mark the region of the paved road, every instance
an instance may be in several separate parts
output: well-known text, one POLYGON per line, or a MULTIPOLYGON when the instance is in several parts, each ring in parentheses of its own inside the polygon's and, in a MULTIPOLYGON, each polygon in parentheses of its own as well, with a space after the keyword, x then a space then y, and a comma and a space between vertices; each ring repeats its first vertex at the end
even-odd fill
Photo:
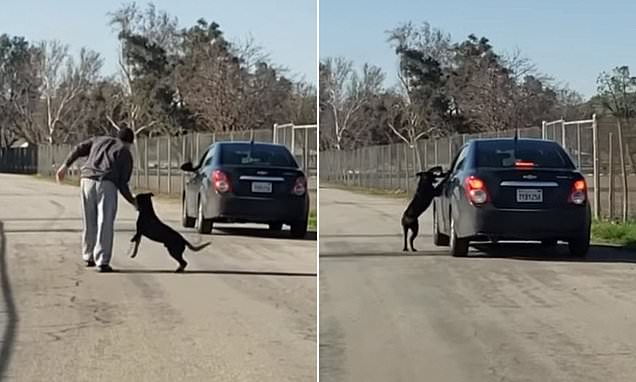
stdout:
POLYGON ((433 381, 437 382, 548 381, 635 381, 636 375, 636 256, 622 251, 596 248, 588 261, 578 262, 567 258, 567 250, 563 247, 551 253, 543 253, 534 245, 504 245, 501 249, 487 254, 474 251, 470 258, 454 259, 431 245, 431 221, 430 210, 420 219, 422 236, 416 241, 417 254, 403 255, 399 220, 406 201, 375 197, 322 188, 320 192, 320 381, 433 381))
MULTIPOLYGON (((252 229, 227 232, 215 231, 215 235, 202 237, 186 230, 186 236, 194 243, 211 239, 214 245, 199 253, 186 252, 190 274, 173 274, 176 264, 159 245, 143 239, 137 259, 126 257, 134 225, 135 211, 121 199, 118 219, 113 266, 121 272, 103 275, 82 267, 80 253, 80 217, 78 189, 28 177, 0 175, 0 220, 3 226, 2 281, 3 288, 0 321, 4 329, 0 352, 0 379, 8 381, 277 381, 314 381, 316 377, 316 240, 299 241, 269 237, 252 229)), ((173 227, 178 227, 179 206, 162 200, 158 205, 158 214, 173 227)))

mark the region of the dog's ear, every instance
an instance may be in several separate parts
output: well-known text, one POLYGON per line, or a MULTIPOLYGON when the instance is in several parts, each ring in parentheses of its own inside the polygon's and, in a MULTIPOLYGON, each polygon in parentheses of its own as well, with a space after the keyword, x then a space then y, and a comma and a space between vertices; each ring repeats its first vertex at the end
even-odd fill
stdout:
POLYGON ((421 171, 417 173, 416 172, 416 177, 420 177, 425 174, 427 173, 425 171, 421 171))
POLYGON ((150 198, 151 197, 154 197, 155 196, 154 193, 150 192, 152 193, 149 193, 150 198))

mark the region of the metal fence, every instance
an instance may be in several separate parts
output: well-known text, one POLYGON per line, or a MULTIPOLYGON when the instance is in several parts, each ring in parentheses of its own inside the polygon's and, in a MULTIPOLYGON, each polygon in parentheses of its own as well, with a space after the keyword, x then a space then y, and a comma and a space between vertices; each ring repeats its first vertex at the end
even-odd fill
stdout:
POLYGON ((37 170, 38 151, 36 146, 28 146, 30 147, 8 148, 0 148, 0 173, 34 174, 37 170))
POLYGON ((317 132, 317 124, 309 125, 279 124, 275 124, 273 128, 273 142, 286 145, 294 154, 305 169, 309 169, 309 175, 316 176, 318 167, 317 132))
MULTIPOLYGON (((169 194, 178 194, 182 192, 185 180, 184 173, 179 169, 182 163, 189 161, 197 164, 207 147, 216 142, 227 141, 248 141, 253 140, 259 142, 276 142, 272 130, 262 129, 219 134, 205 133, 197 133, 174 137, 166 136, 150 137, 141 137, 136 141, 133 155, 135 165, 130 185, 137 190, 148 190, 156 193, 169 194)), ((42 176, 53 176, 72 148, 72 145, 40 145, 36 171, 42 176)), ((307 144, 293 151, 299 164, 310 176, 317 173, 317 158, 311 153, 316 153, 317 141, 308 139, 307 144)), ((69 178, 73 179, 79 177, 79 170, 83 164, 82 160, 78 160, 69 171, 69 178)), ((286 142, 279 142, 287 145, 291 151, 292 147, 286 142)), ((315 181, 310 181, 310 185, 315 185, 315 181)))
MULTIPOLYGON (((454 157, 463 144, 472 139, 499 137, 514 137, 514 130, 458 135, 428 140, 422 140, 412 147, 405 143, 364 147, 350 151, 324 151, 320 153, 320 182, 367 188, 381 189, 395 192, 414 193, 416 182, 414 174, 420 170, 439 165, 449 167, 454 157)), ((544 122, 541 127, 519 129, 519 137, 554 140, 566 148, 574 161, 588 179, 595 215, 607 217, 619 216, 622 209, 622 188, 616 125, 615 121, 609 120, 599 121, 594 117, 588 120, 544 122)), ((636 135, 626 134, 625 150, 627 150, 629 179, 629 209, 631 217, 636 215, 636 173, 634 153, 628 148, 636 146, 636 135)), ((630 126, 627 131, 632 131, 630 126)))

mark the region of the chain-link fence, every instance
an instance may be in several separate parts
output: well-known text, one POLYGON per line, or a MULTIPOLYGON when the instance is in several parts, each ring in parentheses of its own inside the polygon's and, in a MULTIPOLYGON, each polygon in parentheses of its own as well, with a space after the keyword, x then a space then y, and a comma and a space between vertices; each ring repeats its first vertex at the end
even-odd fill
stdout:
MULTIPOLYGON (((179 168, 186 160, 197 164, 207 147, 216 142, 225 141, 248 141, 253 140, 257 142, 276 142, 273 136, 273 131, 264 129, 221 133, 196 133, 173 137, 169 136, 147 137, 141 137, 136 141, 133 154, 134 158, 134 169, 130 186, 137 190, 148 190, 156 193, 171 194, 178 194, 182 192, 185 180, 185 174, 179 168)), ((56 170, 64 160, 72 148, 72 145, 40 145, 38 151, 38 174, 45 176, 54 176, 56 170)), ((299 164, 307 174, 317 174, 317 159, 309 160, 304 158, 311 158, 312 154, 316 152, 317 143, 314 131, 314 140, 310 135, 302 146, 296 145, 295 154, 299 164)), ((68 172, 71 179, 77 178, 83 162, 79 159, 68 172)), ((291 150, 293 146, 288 141, 278 142, 284 144, 291 150)), ((316 188, 316 182, 310 180, 310 188, 316 188)))
MULTIPOLYGON (((404 143, 364 147, 351 151, 324 151, 320 153, 320 178, 322 182, 356 187, 380 189, 396 192, 413 193, 416 185, 415 172, 437 165, 448 167, 463 144, 472 139, 515 136, 514 130, 484 133, 459 135, 429 140, 422 140, 412 147, 404 143)), ((526 128, 518 131, 519 137, 554 140, 567 149, 573 160, 585 175, 588 180, 595 216, 618 217, 623 208, 623 192, 616 120, 600 120, 593 119, 577 121, 556 121, 543 123, 541 127, 526 128)), ((629 206, 630 216, 636 217, 636 154, 629 147, 636 147, 636 134, 630 134, 636 126, 625 126, 625 134, 626 165, 628 173, 629 206)))
POLYGON ((318 167, 317 132, 317 125, 313 125, 275 124, 273 130, 273 139, 274 143, 284 144, 291 150, 303 168, 308 169, 308 176, 317 177, 318 167))

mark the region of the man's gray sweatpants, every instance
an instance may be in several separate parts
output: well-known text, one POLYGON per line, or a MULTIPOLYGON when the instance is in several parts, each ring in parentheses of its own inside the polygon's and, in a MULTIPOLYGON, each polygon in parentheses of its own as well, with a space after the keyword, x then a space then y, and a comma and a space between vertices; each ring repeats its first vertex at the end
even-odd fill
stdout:
POLYGON ((117 210, 118 192, 116 185, 112 182, 87 179, 82 178, 80 187, 81 189, 81 200, 84 224, 82 241, 83 253, 83 258, 85 261, 94 260, 97 265, 109 265, 112 253, 114 233, 114 223, 117 210))

